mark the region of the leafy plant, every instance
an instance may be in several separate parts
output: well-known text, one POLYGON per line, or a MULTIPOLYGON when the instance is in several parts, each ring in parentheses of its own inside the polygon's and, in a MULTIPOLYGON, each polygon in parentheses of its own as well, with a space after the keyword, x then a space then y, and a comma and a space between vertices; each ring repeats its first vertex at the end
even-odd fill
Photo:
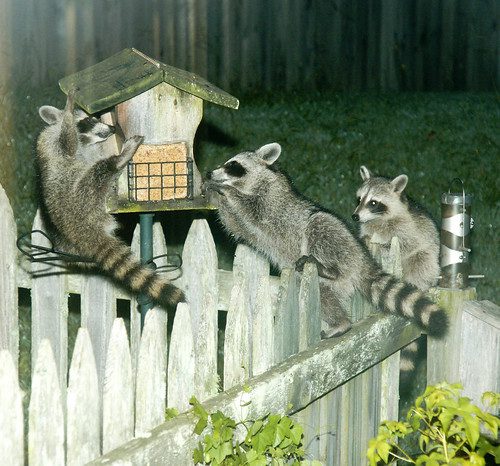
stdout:
MULTIPOLYGON (((204 435, 203 439, 193 453, 193 459, 195 463, 215 466, 226 466, 247 465, 251 466, 280 465, 299 465, 304 458, 305 452, 302 445, 303 433, 302 427, 294 422, 287 416, 269 414, 257 420, 249 420, 238 422, 226 416, 220 411, 209 414, 196 398, 192 396, 190 403, 198 420, 194 432, 200 436, 208 425, 210 432, 204 435), (239 440, 238 431, 242 427, 246 433, 243 441, 239 440)), ((314 465, 314 461, 308 464, 314 465)))
MULTIPOLYGON (((451 385, 442 383, 435 386, 427 387, 424 394, 416 399, 414 406, 408 412, 406 422, 386 421, 381 423, 377 437, 370 440, 367 455, 371 466, 379 464, 392 464, 399 460, 401 464, 410 464, 431 466, 448 465, 454 466, 463 465, 487 465, 485 458, 495 459, 496 464, 500 464, 500 445, 498 445, 498 435, 500 424, 500 418, 483 411, 472 403, 470 399, 459 395, 463 386, 457 384, 451 385), (418 436, 418 443, 421 452, 413 456, 398 445, 398 440, 414 433, 418 436)), ((483 403, 494 407, 500 405, 500 393, 486 392, 483 396, 483 403)))

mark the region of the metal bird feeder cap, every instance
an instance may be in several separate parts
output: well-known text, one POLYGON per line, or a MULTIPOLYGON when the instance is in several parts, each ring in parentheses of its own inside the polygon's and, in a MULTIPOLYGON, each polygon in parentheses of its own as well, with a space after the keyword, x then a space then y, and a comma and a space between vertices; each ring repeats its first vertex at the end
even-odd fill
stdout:
POLYGON ((469 255, 471 251, 470 244, 470 231, 473 226, 473 220, 471 216, 471 209, 472 195, 465 193, 464 185, 462 180, 455 178, 450 184, 450 188, 448 192, 443 194, 441 198, 441 211, 442 215, 441 234, 441 275, 440 286, 445 288, 462 289, 467 288, 468 284, 470 269, 469 255), (462 188, 461 193, 451 193, 451 187, 456 181, 460 183, 462 188))

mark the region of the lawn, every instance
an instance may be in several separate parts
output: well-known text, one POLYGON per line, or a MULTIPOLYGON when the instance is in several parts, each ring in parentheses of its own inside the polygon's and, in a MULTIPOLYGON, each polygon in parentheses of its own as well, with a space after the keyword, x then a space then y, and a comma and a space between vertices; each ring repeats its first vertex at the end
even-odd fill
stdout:
MULTIPOLYGON (((409 177, 408 194, 428 209, 439 223, 441 193, 448 191, 451 180, 459 176, 464 182, 466 192, 473 194, 472 215, 475 221, 472 239, 472 273, 485 275, 485 279, 472 283, 477 286, 479 298, 498 302, 498 253, 499 183, 497 174, 500 167, 500 97, 493 93, 402 93, 386 94, 364 93, 304 93, 295 95, 273 94, 240 97, 240 110, 236 111, 206 103, 204 120, 198 131, 195 153, 201 172, 214 167, 241 150, 252 149, 269 142, 278 141, 283 148, 280 164, 291 177, 298 189, 308 197, 346 219, 355 228, 350 216, 355 207, 355 192, 360 183, 359 168, 364 163, 372 172, 392 177, 405 172, 409 177)), ((28 230, 36 207, 35 181, 31 161, 35 137, 43 125, 36 111, 39 106, 46 103, 62 106, 65 98, 56 88, 33 92, 26 92, 10 96, 18 111, 6 115, 12 125, 3 124, 1 128, 13 127, 13 135, 0 134, 0 146, 4 157, 14 157, 16 193, 13 203, 20 231, 28 230)), ((160 215, 173 241, 181 241, 191 217, 183 214, 160 215)), ((9 165, 4 158, 0 163, 0 182, 4 183, 9 176, 9 165)), ((223 250, 229 244, 219 232, 223 250)))

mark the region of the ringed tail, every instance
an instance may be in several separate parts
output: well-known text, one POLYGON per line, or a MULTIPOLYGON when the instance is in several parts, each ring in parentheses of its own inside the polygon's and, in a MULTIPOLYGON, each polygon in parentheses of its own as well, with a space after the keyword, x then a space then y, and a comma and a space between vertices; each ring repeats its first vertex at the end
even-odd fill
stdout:
POLYGON ((368 295, 372 303, 376 306, 392 314, 398 314, 411 320, 414 322, 429 335, 435 337, 441 337, 445 335, 448 327, 448 318, 446 312, 424 295, 422 291, 410 284, 396 278, 390 274, 382 272, 377 272, 375 278, 371 283, 368 295))
POLYGON ((105 272, 123 285, 135 294, 144 293, 150 297, 155 303, 163 307, 171 306, 175 308, 178 303, 185 301, 184 293, 167 279, 159 275, 152 269, 142 264, 133 256, 129 246, 117 239, 112 238, 108 238, 93 258, 105 272))

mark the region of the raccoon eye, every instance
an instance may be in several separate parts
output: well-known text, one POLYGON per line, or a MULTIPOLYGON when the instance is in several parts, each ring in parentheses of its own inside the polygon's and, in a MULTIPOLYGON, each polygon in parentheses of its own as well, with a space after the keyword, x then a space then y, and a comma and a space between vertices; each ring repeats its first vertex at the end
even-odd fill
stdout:
POLYGON ((359 204, 361 203, 361 197, 357 197, 356 200, 358 205, 359 204))
POLYGON ((375 207, 379 205, 379 202, 374 200, 371 200, 369 203, 370 206, 375 207))
POLYGON ((246 170, 239 162, 235 161, 232 161, 225 164, 224 167, 225 170, 228 175, 233 176, 238 178, 242 177, 246 174, 246 170))

